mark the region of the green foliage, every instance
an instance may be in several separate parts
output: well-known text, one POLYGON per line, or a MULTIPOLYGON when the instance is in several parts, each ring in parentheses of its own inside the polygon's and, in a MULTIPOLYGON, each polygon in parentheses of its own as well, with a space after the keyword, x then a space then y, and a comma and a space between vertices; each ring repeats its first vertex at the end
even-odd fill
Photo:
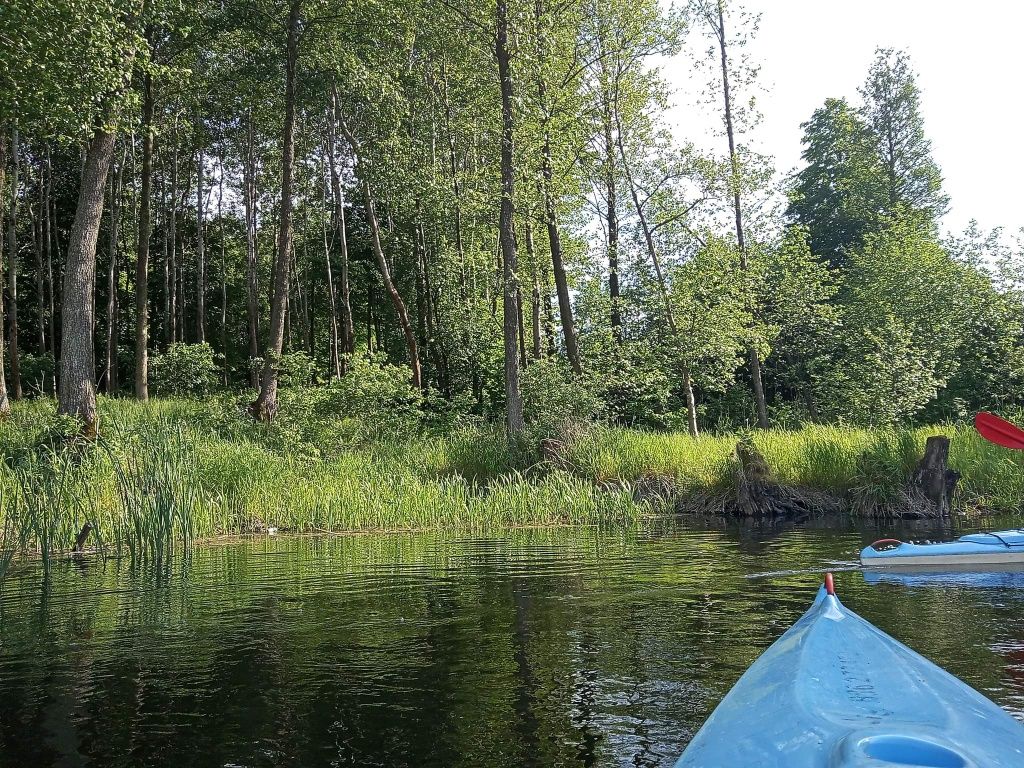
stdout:
POLYGON ((863 116, 873 132, 879 157, 884 169, 889 214, 899 207, 930 225, 948 210, 950 200, 941 191, 941 173, 931 154, 931 142, 926 138, 920 108, 920 94, 907 52, 879 48, 869 71, 868 77, 860 92, 864 101, 863 116))
POLYGON ((840 296, 842 304, 843 347, 825 378, 829 401, 826 406, 831 415, 860 423, 891 425, 913 418, 938 394, 958 368, 958 352, 963 344, 964 310, 961 269, 912 215, 890 219, 886 229, 867 238, 864 248, 852 254, 849 272, 840 296))
POLYGON ((134 102, 135 93, 128 87, 136 59, 147 60, 148 49, 141 35, 143 24, 139 11, 144 6, 130 0, 106 0, 84 3, 73 0, 53 0, 43 5, 27 0, 9 0, 0 14, 0 38, 3 42, 3 54, 0 58, 0 101, 40 135, 76 140, 89 137, 97 125, 112 127, 134 102))
POLYGON ((197 396, 205 394, 218 383, 217 365, 213 348, 208 344, 192 344, 176 343, 170 345, 166 351, 160 354, 154 355, 150 363, 150 374, 154 392, 165 395, 186 396, 197 396))
POLYGON ((521 380, 524 414, 532 430, 539 437, 561 436, 572 433, 581 426, 589 424, 599 418, 603 409, 602 401, 594 390, 593 382, 584 377, 575 375, 564 361, 551 358, 546 358, 532 362, 522 371, 521 380))
POLYGON ((296 387, 307 386, 312 383, 317 369, 317 362, 305 351, 296 351, 283 354, 279 360, 278 369, 279 383, 283 386, 296 387))
POLYGON ((318 413, 335 418, 350 418, 358 422, 367 434, 399 434, 415 431, 423 416, 423 394, 410 383, 407 367, 394 365, 380 358, 357 357, 351 361, 350 371, 340 379, 329 384, 319 398, 318 413))
POLYGON ((878 215, 889 206, 885 185, 885 170, 877 150, 877 139, 867 124, 844 99, 827 99, 824 105, 816 110, 809 121, 801 125, 804 132, 802 158, 807 165, 795 175, 789 191, 788 215, 808 230, 810 249, 816 254, 827 257, 833 264, 843 264, 847 251, 861 246, 865 235, 877 226, 878 215))
POLYGON ((672 387, 676 377, 667 364, 665 350, 643 343, 626 343, 619 348, 618 354, 593 363, 597 369, 593 376, 593 386, 597 391, 608 419, 620 425, 644 428, 665 428, 672 419, 672 387))
POLYGON ((751 338, 750 330, 752 321, 746 289, 747 276, 741 273, 737 251, 728 241, 711 236, 694 258, 675 268, 669 273, 671 288, 670 298, 679 334, 672 354, 681 369, 689 370, 695 382, 708 390, 722 390, 733 380, 751 338))
POLYGON ((26 391, 38 395, 51 395, 54 390, 54 374, 55 366, 53 356, 49 354, 34 354, 29 352, 20 355, 20 370, 23 386, 26 391))

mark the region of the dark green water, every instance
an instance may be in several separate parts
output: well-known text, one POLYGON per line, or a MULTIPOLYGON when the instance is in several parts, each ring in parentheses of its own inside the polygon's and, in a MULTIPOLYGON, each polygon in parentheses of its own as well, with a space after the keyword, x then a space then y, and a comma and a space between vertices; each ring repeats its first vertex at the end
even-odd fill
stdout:
MULTIPOLYGON (((61 564, 47 586, 33 567, 14 573, 3 587, 0 609, 0 766, 668 766, 744 669, 808 607, 823 569, 852 563, 859 548, 879 531, 793 527, 779 530, 649 530, 605 535, 592 530, 524 531, 487 539, 404 536, 316 539, 264 539, 203 548, 167 569, 133 569, 124 563, 61 564)), ((1004 576, 996 587, 870 583, 856 570, 836 573, 837 591, 848 606, 970 683, 1020 717, 1024 707, 1024 575, 1004 576)))

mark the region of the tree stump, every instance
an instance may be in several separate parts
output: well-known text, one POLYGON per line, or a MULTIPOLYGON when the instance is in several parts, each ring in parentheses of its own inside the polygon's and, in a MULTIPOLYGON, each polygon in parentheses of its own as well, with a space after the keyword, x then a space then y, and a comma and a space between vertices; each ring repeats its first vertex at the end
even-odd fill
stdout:
POLYGON ((936 514, 941 517, 948 516, 952 508, 956 486, 961 474, 948 468, 948 460, 950 440, 947 436, 938 435, 927 438, 924 456, 918 464, 911 478, 912 489, 917 492, 930 503, 936 514))
POLYGON ((778 483, 774 478, 764 458, 750 441, 739 441, 736 447, 736 456, 738 463, 735 512, 747 517, 780 517, 804 519, 812 514, 818 507, 825 507, 824 499, 778 483))

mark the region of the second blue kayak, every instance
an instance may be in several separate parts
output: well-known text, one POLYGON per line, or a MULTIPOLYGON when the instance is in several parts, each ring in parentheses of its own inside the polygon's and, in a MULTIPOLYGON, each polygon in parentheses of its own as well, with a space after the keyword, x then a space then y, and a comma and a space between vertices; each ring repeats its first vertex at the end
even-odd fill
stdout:
POLYGON ((823 587, 809 610, 748 669, 707 720, 676 764, 676 768, 758 767, 763 768, 878 768, 901 766, 925 768, 1019 768, 1024 765, 1024 727, 993 702, 843 606, 833 592, 823 587))
POLYGON ((949 566, 968 567, 1001 564, 1024 563, 1024 529, 967 534, 954 541, 948 542, 917 544, 890 539, 877 541, 862 550, 860 556, 863 566, 903 567, 926 566, 949 566))

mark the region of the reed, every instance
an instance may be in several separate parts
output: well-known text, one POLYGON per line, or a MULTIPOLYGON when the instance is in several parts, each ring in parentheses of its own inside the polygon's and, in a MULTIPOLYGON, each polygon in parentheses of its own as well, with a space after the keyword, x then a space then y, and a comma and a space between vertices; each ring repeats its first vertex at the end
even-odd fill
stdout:
MULTIPOLYGON (((481 530, 554 525, 630 526, 654 511, 631 492, 637 484, 660 478, 682 493, 716 493, 731 484, 737 434, 694 437, 594 426, 563 444, 554 462, 508 443, 498 429, 477 425, 368 441, 349 421, 294 407, 271 425, 253 424, 230 397, 215 401, 157 400, 147 404, 101 399, 102 440, 89 445, 70 438, 74 426, 57 418, 51 400, 16 403, 11 418, 0 425, 0 569, 17 554, 37 553, 46 561, 71 549, 86 523, 92 531, 88 544, 108 555, 160 560, 198 539, 279 530, 311 533, 427 529, 481 530)), ((986 443, 967 426, 951 424, 928 428, 876 430, 814 425, 795 431, 767 430, 749 435, 778 479, 785 484, 841 494, 867 509, 890 503, 920 455, 928 434, 943 433, 952 437, 951 465, 962 473, 961 500, 971 508, 1004 513, 1024 512, 1024 457, 986 443)))

